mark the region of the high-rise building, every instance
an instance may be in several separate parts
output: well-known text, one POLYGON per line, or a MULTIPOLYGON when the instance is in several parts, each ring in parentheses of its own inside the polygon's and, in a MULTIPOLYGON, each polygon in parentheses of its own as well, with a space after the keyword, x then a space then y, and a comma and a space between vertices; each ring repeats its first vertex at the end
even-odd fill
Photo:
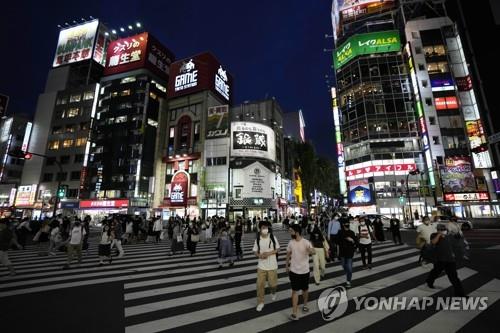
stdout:
POLYGON ((168 96, 168 105, 164 120, 160 122, 159 139, 160 144, 156 160, 156 169, 154 206, 164 219, 177 215, 182 216, 199 217, 207 215, 226 215, 228 199, 228 179, 227 166, 229 162, 228 152, 229 122, 229 115, 233 92, 232 77, 228 70, 210 53, 205 52, 176 62, 172 64, 167 92, 168 96))
POLYGON ((34 209, 34 216, 42 213, 41 207, 49 207, 54 201, 58 184, 63 184, 69 187, 65 197, 73 200, 72 209, 78 206, 74 204, 78 199, 83 178, 82 169, 88 156, 90 147, 89 136, 92 119, 95 113, 99 84, 105 62, 105 55, 110 38, 106 28, 98 19, 62 29, 60 32, 52 67, 49 72, 44 92, 39 96, 33 123, 32 137, 27 150, 36 154, 25 163, 21 185, 32 186, 37 204, 32 204, 22 207, 34 209))
POLYGON ((88 161, 88 169, 82 169, 89 175, 82 187, 86 189, 85 200, 80 200, 80 210, 92 215, 106 214, 115 212, 146 213, 151 204, 154 187, 154 168, 159 122, 165 121, 167 89, 170 67, 174 59, 173 54, 148 32, 119 39, 110 43, 107 54, 106 66, 100 83, 95 121, 92 128, 92 144, 88 161))
POLYGON ((25 161, 23 157, 9 155, 10 152, 21 152, 27 149, 30 139, 32 124, 28 117, 16 114, 12 116, 2 119, 0 127, 0 208, 9 208, 14 205, 15 194, 21 182, 21 177, 24 164, 25 161))
POLYGON ((334 1, 332 8, 338 9, 332 16, 336 36, 334 57, 337 85, 332 91, 334 117, 341 188, 353 213, 395 213, 410 221, 435 211, 431 208, 436 205, 443 211, 461 216, 487 216, 495 214, 496 207, 486 203, 492 195, 490 167, 492 163, 488 149, 482 117, 464 53, 460 35, 453 22, 447 17, 443 1, 334 1))

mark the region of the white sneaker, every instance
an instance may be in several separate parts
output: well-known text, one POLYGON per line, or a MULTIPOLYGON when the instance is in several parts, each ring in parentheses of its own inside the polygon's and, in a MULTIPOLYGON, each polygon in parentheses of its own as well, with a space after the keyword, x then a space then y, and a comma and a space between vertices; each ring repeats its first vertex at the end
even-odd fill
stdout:
POLYGON ((348 280, 346 283, 346 287, 349 288, 351 287, 351 284, 348 280))
POLYGON ((271 295, 272 301, 275 301, 277 298, 277 294, 276 293, 272 293, 271 295))
POLYGON ((258 312, 262 311, 263 307, 264 307, 264 303, 259 303, 256 308, 257 313, 258 312))

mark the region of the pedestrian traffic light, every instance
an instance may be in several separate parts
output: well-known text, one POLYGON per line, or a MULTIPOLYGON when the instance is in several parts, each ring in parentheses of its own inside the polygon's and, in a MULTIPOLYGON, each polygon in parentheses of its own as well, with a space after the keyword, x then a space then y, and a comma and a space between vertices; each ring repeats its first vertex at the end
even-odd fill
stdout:
POLYGON ((68 187, 67 185, 62 185, 58 188, 57 195, 58 198, 62 198, 66 197, 66 195, 68 187))
POLYGON ((404 196, 400 196, 399 199, 400 204, 404 204, 405 202, 405 197, 404 196))

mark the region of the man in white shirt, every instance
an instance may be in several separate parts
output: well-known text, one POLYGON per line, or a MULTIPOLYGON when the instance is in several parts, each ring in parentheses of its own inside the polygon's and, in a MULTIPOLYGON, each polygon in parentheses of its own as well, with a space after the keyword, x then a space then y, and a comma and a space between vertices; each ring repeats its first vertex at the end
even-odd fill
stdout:
POLYGON ((291 282, 292 294, 292 301, 293 311, 290 317, 291 320, 298 320, 298 291, 302 289, 303 303, 302 311, 305 313, 309 312, 308 304, 308 293, 310 269, 309 260, 309 256, 315 254, 315 251, 311 243, 307 240, 301 237, 301 226, 298 224, 292 224, 289 229, 292 238, 289 243, 287 248, 286 267, 291 282))
POLYGON ((66 269, 70 268, 71 261, 73 260, 73 256, 76 254, 78 261, 78 266, 80 266, 82 257, 81 250, 82 252, 82 245, 83 239, 86 234, 86 232, 79 220, 76 220, 70 232, 69 237, 69 241, 67 245, 67 256, 68 254, 67 264, 62 269, 66 269))
POLYGON ((424 245, 430 245, 431 241, 431 236, 433 233, 437 233, 436 224, 431 224, 430 218, 428 216, 424 216, 422 220, 423 224, 419 225, 416 230, 417 234, 417 238, 416 242, 417 248, 421 249, 421 253, 419 257, 418 264, 424 264, 423 261, 422 251, 424 251, 424 245))
POLYGON ((278 267, 276 254, 279 252, 279 244, 277 238, 270 232, 271 228, 271 224, 265 220, 259 227, 260 231, 258 235, 258 239, 254 242, 253 251, 258 258, 257 275, 257 300, 258 304, 256 310, 260 312, 264 306, 264 300, 266 280, 267 280, 273 301, 276 300, 277 276, 277 271, 278 267))

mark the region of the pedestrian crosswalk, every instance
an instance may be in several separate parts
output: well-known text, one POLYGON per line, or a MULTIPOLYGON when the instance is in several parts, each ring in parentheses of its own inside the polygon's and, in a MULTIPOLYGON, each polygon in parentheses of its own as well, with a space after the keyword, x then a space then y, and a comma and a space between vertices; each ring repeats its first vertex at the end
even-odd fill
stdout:
MULTIPOLYGON (((341 285, 345 282, 345 275, 338 261, 327 264, 326 273, 319 286, 310 283, 309 313, 300 313, 300 321, 290 323, 288 316, 291 310, 290 286, 285 267, 285 250, 289 237, 287 232, 275 230, 282 249, 278 259, 278 277, 277 300, 273 301, 266 294, 266 303, 262 312, 256 312, 256 260, 251 251, 255 234, 246 234, 243 239, 244 258, 231 267, 218 268, 216 258, 215 243, 199 243, 196 255, 192 257, 187 252, 170 256, 170 243, 166 241, 156 244, 136 244, 123 246, 127 255, 99 268, 96 244, 92 244, 80 267, 61 270, 66 261, 66 254, 60 253, 55 256, 39 256, 36 248, 8 252, 18 274, 10 278, 5 268, 0 268, 0 298, 73 288, 113 282, 123 284, 123 297, 117 304, 123 304, 123 324, 125 332, 186 332, 190 331, 217 332, 330 332, 381 331, 383 327, 396 331, 424 332, 433 331, 454 332, 480 321, 480 315, 488 315, 489 309, 481 311, 395 311, 356 309, 353 297, 372 296, 377 297, 402 296, 434 297, 452 294, 446 275, 438 278, 435 283, 436 289, 430 289, 424 283, 430 267, 417 265, 418 250, 405 245, 397 247, 390 242, 376 243, 373 248, 373 270, 362 269, 359 254, 354 257, 353 287, 347 291, 348 307, 344 315, 329 322, 323 320, 316 301, 325 288, 341 285)), ((478 296, 487 296, 489 308, 500 299, 500 280, 483 276, 470 268, 462 267, 457 271, 467 293, 478 296)))

